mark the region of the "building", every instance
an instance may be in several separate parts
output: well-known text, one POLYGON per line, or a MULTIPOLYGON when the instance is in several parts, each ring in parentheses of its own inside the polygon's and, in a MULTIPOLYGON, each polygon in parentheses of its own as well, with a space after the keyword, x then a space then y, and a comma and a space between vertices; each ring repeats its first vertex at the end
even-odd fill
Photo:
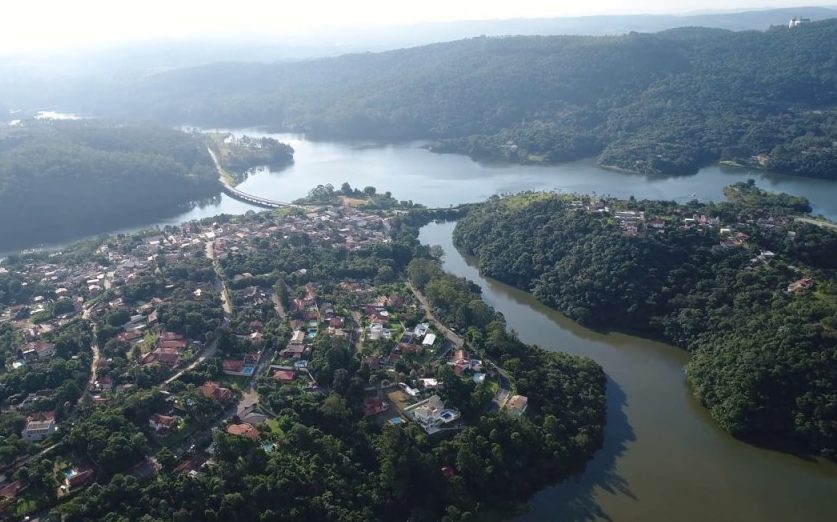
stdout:
POLYGON ((232 424, 228 425, 226 430, 228 434, 236 436, 241 436, 256 440, 260 435, 259 431, 251 425, 246 423, 242 423, 238 424, 232 424))
POLYGON ((209 398, 220 401, 227 401, 233 397, 233 393, 230 389, 223 387, 222 388, 218 382, 208 381, 200 386, 199 389, 201 393, 205 398, 209 398))
POLYGON ((149 419, 149 425, 159 434, 168 434, 176 426, 177 418, 175 417, 154 413, 149 419))
POLYGON ((811 23, 811 18, 799 18, 795 17, 790 20, 788 25, 789 29, 794 29, 799 27, 805 24, 811 23))
POLYGON ((57 431, 57 426, 54 417, 54 413, 50 412, 45 412, 31 416, 27 419, 27 423, 21 434, 23 439, 30 443, 40 441, 48 437, 57 431))
POLYGON ((460 418, 460 412, 451 408, 447 408, 441 398, 437 395, 434 395, 425 400, 408 407, 404 411, 407 416, 422 426, 428 434, 433 434, 443 429, 445 425, 453 423, 460 418))
POLYGON ((377 397, 368 397, 364 399, 363 406, 363 412, 364 416, 370 416, 379 414, 384 412, 388 410, 388 404, 381 399, 377 397))
POLYGON ((295 371, 291 369, 277 369, 274 373, 273 377, 280 382, 285 383, 290 383, 294 381, 295 377, 295 371))
POLYGON ((528 407, 528 399, 526 396, 518 395, 513 395, 508 401, 505 406, 508 413, 514 416, 519 417, 523 415, 528 407))
POLYGON ((92 467, 85 465, 81 465, 79 466, 75 466, 68 470, 64 473, 65 477, 64 486, 67 491, 71 491, 77 488, 88 484, 93 480, 95 473, 94 469, 92 467))
POLYGON ((795 293, 812 287, 814 283, 812 278, 803 278, 788 285, 787 289, 787 293, 795 293))

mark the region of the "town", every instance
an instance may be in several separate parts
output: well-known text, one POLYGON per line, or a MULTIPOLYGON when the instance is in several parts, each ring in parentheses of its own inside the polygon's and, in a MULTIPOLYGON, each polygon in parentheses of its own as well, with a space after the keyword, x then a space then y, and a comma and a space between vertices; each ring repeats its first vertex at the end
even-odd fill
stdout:
MULTIPOLYGON (((368 211, 348 206, 315 206, 234 217, 225 216, 139 234, 112 236, 58 252, 12 256, 0 269, 4 285, 0 291, 0 350, 3 366, 0 376, 0 467, 0 511, 20 516, 36 512, 118 472, 144 481, 163 471, 197 476, 213 466, 218 432, 255 441, 266 453, 282 452, 284 433, 275 417, 291 397, 332 396, 336 389, 356 402, 348 405, 381 427, 414 423, 429 435, 459 432, 475 417, 444 401, 454 389, 487 397, 484 409, 518 417, 526 414, 528 402, 501 366, 477 353, 461 336, 435 318, 417 287, 399 275, 403 267, 393 266, 392 226, 395 212, 368 211), (367 252, 387 252, 380 259, 367 252), (347 366, 356 370, 349 380, 347 366)), ((456 473, 453 466, 444 467, 446 477, 456 473)))

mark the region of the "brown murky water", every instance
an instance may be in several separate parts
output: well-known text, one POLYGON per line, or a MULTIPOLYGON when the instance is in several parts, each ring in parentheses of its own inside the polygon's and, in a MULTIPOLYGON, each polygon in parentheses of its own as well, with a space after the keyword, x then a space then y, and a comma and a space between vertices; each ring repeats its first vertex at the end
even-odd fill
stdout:
POLYGON ((603 366, 608 375, 608 416, 604 446, 593 458, 580 478, 538 493, 520 521, 597 520, 630 521, 813 521, 837 521, 837 465, 818 459, 808 459, 748 445, 733 438, 718 428, 701 406, 694 401, 686 387, 682 369, 689 354, 669 345, 618 333, 600 333, 588 330, 536 301, 531 295, 480 275, 473 260, 464 259, 451 244, 452 224, 431 224, 421 230, 421 242, 441 245, 446 252, 444 263, 446 270, 477 282, 483 290, 485 300, 506 316, 509 327, 517 331, 523 341, 547 348, 591 357, 603 366))

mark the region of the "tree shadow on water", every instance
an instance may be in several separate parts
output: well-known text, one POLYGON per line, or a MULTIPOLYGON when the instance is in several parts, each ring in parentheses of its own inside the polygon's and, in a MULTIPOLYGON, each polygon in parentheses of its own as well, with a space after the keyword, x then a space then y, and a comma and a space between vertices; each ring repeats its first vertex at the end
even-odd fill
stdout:
POLYGON ((528 512, 515 519, 519 522, 614 520, 615 514, 605 512, 596 499, 596 490, 600 489, 612 495, 621 495, 637 501, 627 481, 616 472, 616 463, 626 450, 626 443, 635 440, 635 434, 625 412, 626 396, 621 387, 608 376, 607 381, 607 420, 603 446, 588 463, 585 469, 577 477, 569 478, 559 485, 539 493, 531 501, 528 512))

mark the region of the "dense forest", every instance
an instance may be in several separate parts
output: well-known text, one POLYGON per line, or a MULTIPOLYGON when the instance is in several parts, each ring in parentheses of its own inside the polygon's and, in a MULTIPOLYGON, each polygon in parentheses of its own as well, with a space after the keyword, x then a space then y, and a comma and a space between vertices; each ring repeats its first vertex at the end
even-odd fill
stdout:
POLYGON ((221 166, 234 184, 241 183, 255 168, 267 167, 274 171, 280 170, 292 164, 293 160, 294 149, 289 145, 269 137, 254 138, 246 135, 237 138, 230 133, 213 133, 208 135, 209 145, 216 155, 221 166))
POLYGON ((549 194, 529 194, 506 198, 494 198, 459 222, 453 235, 458 248, 478 257, 481 273, 532 292, 538 299, 588 326, 626 330, 663 338, 693 353, 686 372, 693 391, 723 428, 740 437, 796 440, 812 451, 834 456, 837 443, 837 235, 833 229, 795 219, 807 215, 807 200, 782 194, 768 194, 748 183, 727 187, 728 201, 715 204, 604 200, 549 194))
POLYGON ((314 137, 436 140, 435 150, 466 153, 476 157, 525 162, 560 162, 598 154, 601 164, 637 172, 676 174, 693 173, 702 165, 723 159, 797 175, 833 178, 837 170, 837 65, 837 20, 832 19, 789 30, 786 25, 765 31, 731 32, 717 29, 683 28, 656 33, 601 37, 568 36, 479 38, 375 54, 369 53, 295 63, 263 64, 226 63, 160 73, 125 85, 86 86, 84 94, 70 95, 62 102, 76 110, 175 123, 228 126, 268 125, 276 129, 305 132, 314 137))
POLYGON ((19 125, 0 129, 0 237, 4 237, 4 247, 10 247, 18 237, 21 243, 32 242, 27 237, 54 239, 86 232, 94 232, 146 221, 149 215, 168 213, 189 202, 210 197, 218 192, 217 174, 202 139, 179 131, 162 128, 117 126, 91 122, 55 122, 28 120, 19 125))

